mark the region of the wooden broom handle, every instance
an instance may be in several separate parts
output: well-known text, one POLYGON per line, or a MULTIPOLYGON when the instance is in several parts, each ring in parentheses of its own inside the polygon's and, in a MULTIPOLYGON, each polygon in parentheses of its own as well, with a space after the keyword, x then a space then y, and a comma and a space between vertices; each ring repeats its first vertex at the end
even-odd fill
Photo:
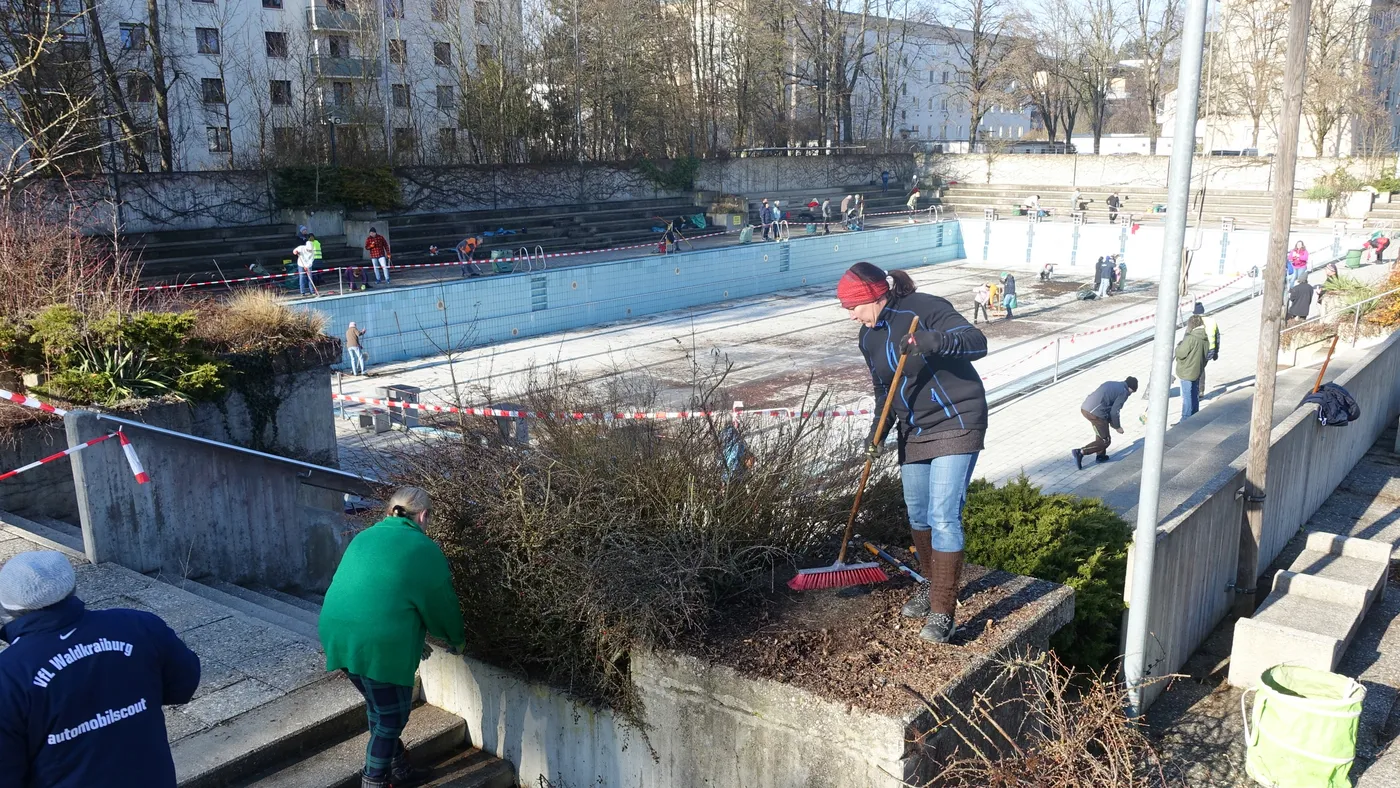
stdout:
POLYGON ((1327 355, 1317 377, 1312 393, 1317 393, 1320 389, 1326 371, 1338 343, 1339 335, 1335 333, 1327 355))
MULTIPOLYGON (((873 466, 874 456, 868 454, 841 544, 840 550, 836 564, 843 564, 848 546, 853 534, 854 523, 873 466)), ((894 396, 902 377, 902 371, 908 356, 908 352, 902 352, 894 372, 894 379, 887 393, 873 437, 872 448, 879 446, 882 436, 882 430, 891 410, 894 396)), ((917 330, 919 318, 916 314, 912 319, 908 334, 912 335, 917 330)))

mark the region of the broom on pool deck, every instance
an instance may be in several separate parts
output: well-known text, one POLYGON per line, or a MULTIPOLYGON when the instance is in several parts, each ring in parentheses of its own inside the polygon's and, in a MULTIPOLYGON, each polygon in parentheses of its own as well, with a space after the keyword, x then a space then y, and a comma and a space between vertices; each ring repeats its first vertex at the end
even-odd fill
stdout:
MULTIPOLYGON (((830 566, 800 570, 796 576, 789 581, 788 586, 797 591, 838 588, 887 581, 888 577, 878 562, 846 564, 845 559, 848 547, 852 539, 854 524, 873 465, 874 457, 872 452, 867 457, 836 562, 830 566)), ((873 437, 872 446, 878 447, 886 421, 889 416, 895 392, 902 378, 902 370, 909 354, 902 353, 894 372, 894 379, 888 391, 873 437)), ((909 331, 910 335, 918 329, 918 315, 913 318, 909 331)))

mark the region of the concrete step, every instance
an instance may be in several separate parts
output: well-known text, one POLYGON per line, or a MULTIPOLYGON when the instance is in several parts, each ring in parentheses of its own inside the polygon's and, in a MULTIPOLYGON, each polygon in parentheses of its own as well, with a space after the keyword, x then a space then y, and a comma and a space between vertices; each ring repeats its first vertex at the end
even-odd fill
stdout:
POLYGON ((180 739, 172 745, 179 788, 223 788, 234 785, 274 766, 319 750, 329 742, 338 742, 365 728, 366 722, 363 697, 348 679, 335 674, 233 718, 212 728, 180 739))
POLYGON ((423 785, 429 788, 514 788, 516 784, 514 768, 510 762, 495 757, 474 748, 455 755, 434 767, 434 777, 423 785))
MULTIPOLYGON (((369 737, 368 731, 304 754, 299 758, 268 770, 244 782, 235 783, 243 788, 351 788, 359 785, 359 774, 369 737)), ((425 705, 414 709, 401 739, 415 764, 430 764, 456 753, 466 744, 466 725, 463 719, 433 706, 425 705)))
POLYGON ((1235 627, 1228 682, 1240 688, 1255 686, 1263 670, 1281 663, 1297 664, 1334 672, 1371 606, 1383 596, 1390 569, 1391 545, 1320 532, 1308 533, 1301 552, 1287 570, 1276 573, 1272 590, 1252 618, 1239 620, 1235 627))
POLYGON ((1313 532, 1308 534, 1304 550, 1290 565, 1288 571, 1302 575, 1322 578, 1348 584, 1365 590, 1365 603, 1368 607, 1384 594, 1384 587, 1388 576, 1391 547, 1389 543, 1350 538, 1324 532, 1313 532))
POLYGON ((26 518, 8 512, 0 511, 0 531, 7 531, 40 544, 43 548, 57 550, 73 557, 85 559, 84 544, 81 529, 63 521, 44 517, 26 518))
POLYGON ((198 580, 184 579, 171 583, 189 592, 246 615, 274 625, 291 632, 310 644, 320 648, 316 619, 302 609, 215 578, 203 578, 198 580))
POLYGON ((318 620, 323 605, 293 594, 257 584, 243 584, 247 589, 298 608, 311 614, 314 619, 318 620))

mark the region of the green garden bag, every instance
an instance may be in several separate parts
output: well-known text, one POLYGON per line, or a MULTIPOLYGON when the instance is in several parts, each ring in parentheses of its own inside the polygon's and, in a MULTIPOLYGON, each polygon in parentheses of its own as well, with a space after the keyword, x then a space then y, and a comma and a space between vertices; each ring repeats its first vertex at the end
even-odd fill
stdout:
POLYGON ((1244 718, 1247 753, 1246 772, 1255 781, 1270 788, 1348 788, 1351 784, 1348 776, 1355 754, 1359 721, 1365 688, 1349 677, 1301 666, 1279 665, 1263 671, 1251 714, 1247 709, 1248 690, 1241 697, 1241 711, 1244 718))

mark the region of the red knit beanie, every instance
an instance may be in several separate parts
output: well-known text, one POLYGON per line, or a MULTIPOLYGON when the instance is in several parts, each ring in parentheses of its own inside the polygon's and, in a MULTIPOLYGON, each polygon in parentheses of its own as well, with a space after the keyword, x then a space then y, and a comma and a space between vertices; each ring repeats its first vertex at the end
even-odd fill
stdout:
POLYGON ((880 269, 868 263, 858 263, 846 272, 839 281, 837 287, 837 296, 843 308, 849 309, 874 302, 885 296, 889 291, 889 287, 882 274, 879 279, 869 282, 867 278, 880 269))

